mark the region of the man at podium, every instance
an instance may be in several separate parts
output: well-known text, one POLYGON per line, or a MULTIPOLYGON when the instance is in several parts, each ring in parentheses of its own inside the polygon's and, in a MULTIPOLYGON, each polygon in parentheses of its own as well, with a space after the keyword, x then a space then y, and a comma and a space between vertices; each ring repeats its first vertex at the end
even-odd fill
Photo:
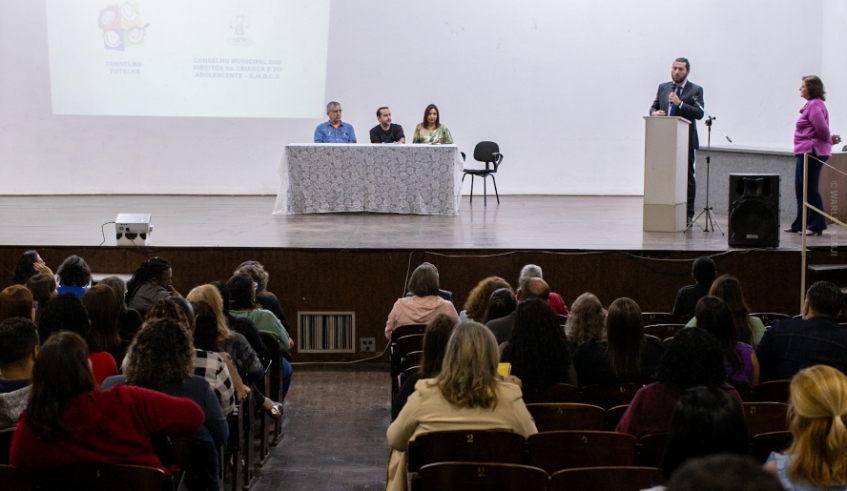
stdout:
POLYGON ((650 116, 678 116, 691 121, 689 129, 687 205, 686 211, 688 224, 692 221, 694 216, 694 205, 696 186, 694 164, 699 143, 696 122, 704 117, 704 109, 703 88, 686 80, 690 70, 690 62, 685 58, 677 58, 672 65, 672 81, 660 84, 658 88, 657 95, 650 109, 650 116))

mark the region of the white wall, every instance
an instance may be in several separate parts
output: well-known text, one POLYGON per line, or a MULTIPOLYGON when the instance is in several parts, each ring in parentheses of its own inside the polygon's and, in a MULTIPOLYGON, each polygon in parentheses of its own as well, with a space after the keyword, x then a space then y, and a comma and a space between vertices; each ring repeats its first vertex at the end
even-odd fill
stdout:
MULTIPOLYGON (((844 48, 844 1, 802 0, 638 0, 526 0, 522 2, 431 0, 424 5, 393 0, 333 0, 331 10, 326 98, 343 102, 345 119, 356 127, 360 140, 366 139, 379 105, 390 105, 396 123, 402 124, 410 136, 427 103, 436 103, 459 145, 470 155, 477 140, 497 140, 506 158, 497 182, 502 193, 581 194, 641 194, 643 185, 643 119, 660 83, 669 79, 671 61, 685 55, 692 61, 691 80, 705 87, 706 107, 738 145, 790 148, 794 123, 802 103, 797 91, 801 75, 821 73, 827 87, 833 123, 846 121, 844 48)), ((0 194, 105 193, 157 193, 235 194, 276 193, 276 170, 285 143, 310 141, 317 119, 280 119, 53 116, 51 111, 45 9, 43 1, 0 0, 0 194)))

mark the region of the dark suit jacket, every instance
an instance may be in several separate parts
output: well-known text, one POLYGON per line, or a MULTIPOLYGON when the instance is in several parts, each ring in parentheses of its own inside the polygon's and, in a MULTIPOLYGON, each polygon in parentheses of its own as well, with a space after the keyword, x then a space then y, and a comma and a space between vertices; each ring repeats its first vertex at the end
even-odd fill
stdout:
POLYGON ((508 341, 511 337, 512 330, 514 326, 516 318, 516 310, 507 316, 489 321, 486 325, 494 334, 497 341, 498 345, 508 341))
POLYGON ((840 326, 831 319, 818 317, 806 320, 798 319, 775 321, 764 334, 757 347, 756 352, 761 368, 761 381, 780 380, 790 379, 801 369, 820 364, 831 366, 847 374, 847 328, 840 326))
MULTIPOLYGON (((691 121, 689 132, 689 148, 699 149, 699 139, 696 124, 696 120, 701 120, 704 116, 704 111, 697 106, 696 102, 705 107, 703 96, 703 88, 688 81, 685 86, 680 97, 683 103, 674 116, 679 116, 691 121)), ((650 114, 658 110, 664 110, 669 116, 670 112, 669 96, 674 86, 674 82, 667 82, 659 85, 656 98, 653 103, 650 110, 650 114)))

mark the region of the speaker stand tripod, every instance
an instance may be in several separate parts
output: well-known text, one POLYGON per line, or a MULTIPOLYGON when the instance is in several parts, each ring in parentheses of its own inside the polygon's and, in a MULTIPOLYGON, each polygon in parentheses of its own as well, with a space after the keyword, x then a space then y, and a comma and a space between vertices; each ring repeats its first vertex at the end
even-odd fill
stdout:
MULTIPOLYGON (((713 209, 710 205, 710 149, 711 133, 713 122, 716 118, 706 113, 704 108, 698 103, 697 105, 703 110, 707 117, 705 121, 707 128, 707 143, 706 166, 706 201, 704 209, 689 223, 683 233, 685 233, 696 224, 705 232, 719 230, 723 236, 725 235, 714 214, 713 209), (701 227, 697 222, 705 214, 705 227, 701 227)), ((731 144, 732 141, 718 126, 718 128, 724 135, 731 144)))

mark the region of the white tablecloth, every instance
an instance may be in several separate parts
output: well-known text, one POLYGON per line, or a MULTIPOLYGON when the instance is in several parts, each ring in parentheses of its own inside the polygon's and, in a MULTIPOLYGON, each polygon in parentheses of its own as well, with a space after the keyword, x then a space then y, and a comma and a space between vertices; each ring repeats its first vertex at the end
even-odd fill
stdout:
POLYGON ((287 144, 279 169, 280 187, 273 214, 289 214, 362 212, 439 215, 458 215, 463 165, 460 152, 455 145, 413 145, 409 144, 387 145, 365 144, 287 144))

